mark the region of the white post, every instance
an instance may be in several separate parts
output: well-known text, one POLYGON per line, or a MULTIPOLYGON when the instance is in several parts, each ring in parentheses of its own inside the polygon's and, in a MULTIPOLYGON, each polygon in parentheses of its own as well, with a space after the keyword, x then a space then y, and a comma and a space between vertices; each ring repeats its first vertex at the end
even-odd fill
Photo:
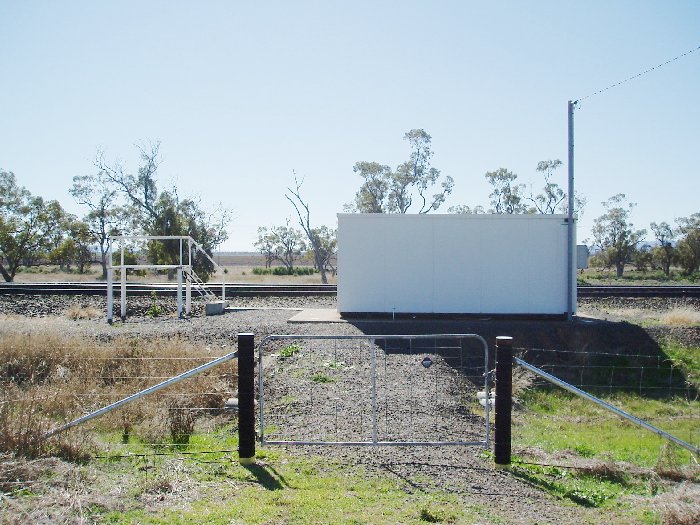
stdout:
POLYGON ((120 315, 123 322, 126 318, 126 286, 127 272, 124 266, 125 262, 125 249, 124 244, 122 239, 120 242, 121 253, 120 262, 121 294, 120 299, 121 306, 120 315))
POLYGON ((107 322, 112 325, 113 322, 113 271, 111 267, 108 267, 107 272, 107 322))
POLYGON ((182 317, 183 307, 182 291, 183 277, 183 271, 182 266, 177 268, 177 309, 178 317, 182 317))
MULTIPOLYGON (((191 313, 191 279, 187 277, 186 281, 186 285, 185 292, 186 290, 185 310, 188 317, 191 313)), ((192 275, 191 274, 191 265, 188 269, 188 274, 192 275)))
POLYGON ((189 276, 186 280, 186 296, 185 309, 187 316, 191 315, 191 287, 192 265, 192 238, 188 236, 187 241, 187 271, 189 276))

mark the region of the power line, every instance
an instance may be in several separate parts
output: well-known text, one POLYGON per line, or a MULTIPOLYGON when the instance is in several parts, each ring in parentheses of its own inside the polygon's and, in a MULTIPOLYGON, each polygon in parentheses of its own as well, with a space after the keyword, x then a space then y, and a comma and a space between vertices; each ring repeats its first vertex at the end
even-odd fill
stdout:
POLYGON ((611 89, 626 83, 647 74, 668 64, 678 60, 696 51, 700 50, 700 46, 689 50, 684 53, 637 74, 590 94, 575 101, 575 104, 587 99, 605 92, 611 89))

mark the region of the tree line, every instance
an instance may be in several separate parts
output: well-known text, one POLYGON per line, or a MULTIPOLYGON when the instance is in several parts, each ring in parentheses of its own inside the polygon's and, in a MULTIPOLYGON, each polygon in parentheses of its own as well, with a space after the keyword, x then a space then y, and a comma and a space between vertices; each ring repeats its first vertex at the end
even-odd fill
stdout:
MULTIPOLYGON (((119 161, 108 162, 103 151, 98 151, 93 162, 94 174, 74 177, 70 193, 88 212, 81 218, 67 213, 57 201, 46 201, 19 185, 14 173, 0 170, 0 273, 6 281, 12 281, 20 268, 50 262, 67 271, 74 267, 81 272, 96 259, 106 277, 110 235, 154 235, 191 236, 210 254, 229 237, 226 228, 231 216, 229 208, 221 207, 211 214, 205 211, 196 197, 181 198, 175 186, 159 189, 160 143, 138 146, 139 164, 131 171, 119 161)), ((645 242, 647 230, 634 228, 631 217, 635 204, 629 202, 624 194, 617 194, 603 203, 605 212, 594 220, 592 243, 596 251, 592 264, 615 269, 619 277, 630 264, 641 270, 660 268, 667 277, 675 265, 687 275, 696 274, 700 268, 700 213, 676 219, 673 227, 666 222, 652 223, 653 243, 645 242)), ((440 209, 454 188, 454 179, 432 165, 432 137, 422 129, 412 129, 403 136, 409 147, 408 159, 394 167, 375 161, 358 161, 352 168, 362 181, 353 201, 343 206, 346 212, 371 213, 430 213, 440 209)), ((265 257, 266 267, 279 262, 291 275, 300 257, 309 256, 325 284, 328 272, 335 275, 336 229, 312 222, 311 206, 302 193, 303 182, 294 174, 294 183, 286 188, 285 195, 292 207, 296 228, 288 218, 284 225, 260 226, 254 247, 265 257)), ((540 161, 534 170, 543 183, 537 193, 518 180, 518 175, 502 167, 483 175, 491 187, 489 206, 460 204, 448 208, 448 213, 465 214, 564 214, 568 213, 568 193, 554 180, 563 163, 558 159, 540 161)), ((155 264, 177 264, 180 258, 178 241, 160 241, 135 244, 127 250, 127 259, 132 263, 138 251, 145 251, 148 261, 155 264)), ((206 281, 213 270, 211 263, 201 254, 193 253, 194 270, 206 281)), ((580 216, 584 211, 586 199, 576 193, 573 212, 580 216)))
MULTIPOLYGON (((42 197, 34 195, 18 183, 14 173, 0 169, 0 273, 7 283, 12 281, 20 268, 33 266, 45 262, 58 265, 62 270, 71 270, 74 266, 81 273, 91 262, 100 262, 102 275, 106 279, 110 236, 132 235, 192 236, 210 256, 214 248, 226 240, 228 236, 225 228, 230 218, 230 210, 221 208, 210 214, 205 212, 197 198, 181 198, 175 186, 164 189, 158 187, 158 172, 160 165, 160 143, 149 145, 138 145, 139 165, 131 171, 119 161, 108 162, 103 151, 98 151, 93 163, 95 170, 94 174, 73 177, 70 193, 88 212, 81 218, 66 212, 57 200, 45 201, 42 197)), ((126 263, 136 263, 136 252, 145 250, 148 262, 155 264, 174 265, 180 262, 180 246, 179 241, 135 242, 127 246, 126 263)), ((192 253, 194 270, 206 281, 214 269, 212 263, 200 253, 192 253)))

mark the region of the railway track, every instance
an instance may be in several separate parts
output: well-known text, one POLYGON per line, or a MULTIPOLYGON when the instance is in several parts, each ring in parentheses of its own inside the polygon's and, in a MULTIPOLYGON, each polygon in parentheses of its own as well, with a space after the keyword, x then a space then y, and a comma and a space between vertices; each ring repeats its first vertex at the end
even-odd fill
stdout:
POLYGON ((616 297, 663 297, 680 298, 687 297, 700 298, 700 286, 688 285, 690 286, 579 286, 577 289, 577 295, 582 298, 589 297, 593 298, 616 297))
MULTIPOLYGON (((700 286, 578 286, 578 297, 585 298, 626 297, 695 297, 700 298, 700 286)), ((337 292, 337 285, 291 284, 280 285, 274 284, 226 284, 226 297, 275 296, 334 296, 337 292)), ((0 283, 0 295, 106 295, 107 284, 103 282, 82 282, 78 283, 57 282, 53 283, 0 283)), ((177 285, 173 283, 127 283, 127 295, 176 295, 177 285)), ((218 283, 210 283, 205 287, 220 297, 222 285, 218 283)), ((120 283, 113 283, 115 297, 120 293, 120 283)))
MULTIPOLYGON (((58 282, 54 283, 0 283, 0 295, 106 295, 107 286, 105 282, 58 282)), ((336 294, 336 285, 291 284, 285 285, 250 284, 226 284, 226 297, 237 296, 241 297, 258 296, 327 296, 336 294)), ((177 291, 177 283, 126 283, 127 295, 132 296, 156 294, 176 296, 177 291)), ((204 286, 214 294, 221 296, 222 290, 222 283, 210 283, 204 286)), ((120 283, 113 283, 113 289, 115 297, 119 295, 121 287, 120 283)), ((192 294, 197 295, 196 291, 193 286, 192 294)))

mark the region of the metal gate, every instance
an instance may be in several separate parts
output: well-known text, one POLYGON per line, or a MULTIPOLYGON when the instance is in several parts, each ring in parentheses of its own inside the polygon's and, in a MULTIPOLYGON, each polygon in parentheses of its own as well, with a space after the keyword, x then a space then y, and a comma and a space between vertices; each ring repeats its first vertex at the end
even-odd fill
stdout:
POLYGON ((258 347, 259 434, 261 444, 310 445, 468 445, 489 447, 489 402, 482 406, 477 401, 477 390, 490 391, 487 342, 480 336, 473 334, 440 334, 436 335, 357 335, 337 336, 315 335, 272 335, 265 338, 258 347))

